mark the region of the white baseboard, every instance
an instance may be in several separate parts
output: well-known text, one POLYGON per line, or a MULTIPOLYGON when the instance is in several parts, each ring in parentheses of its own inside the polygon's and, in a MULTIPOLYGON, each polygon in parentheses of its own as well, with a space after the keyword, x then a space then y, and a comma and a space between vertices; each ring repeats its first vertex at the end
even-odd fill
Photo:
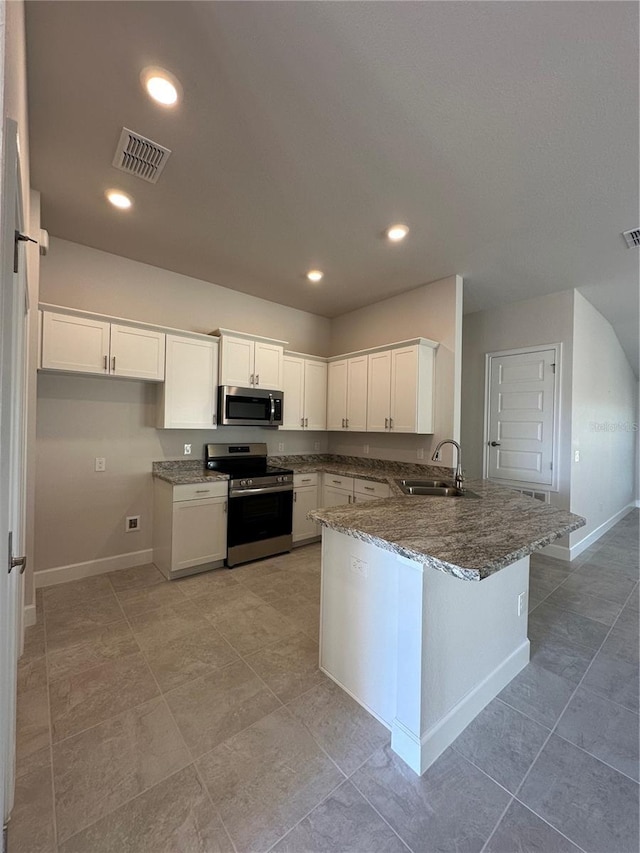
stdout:
POLYGON ((73 580, 94 576, 113 571, 130 568, 143 564, 152 562, 152 548, 84 562, 51 568, 34 573, 35 588, 46 587, 73 580))
POLYGON ((523 643, 471 691, 462 698, 446 715, 418 739, 416 734, 407 729, 399 720, 393 720, 391 747, 417 774, 422 775, 480 712, 528 663, 530 658, 530 644, 527 638, 523 643))
POLYGON ((604 522, 577 543, 569 547, 552 544, 544 548, 540 553, 550 557, 566 561, 573 561, 584 551, 594 543, 620 521, 640 503, 637 500, 635 504, 630 504, 604 522))
POLYGON ((24 627, 29 627, 33 626, 37 624, 36 605, 32 604, 30 605, 25 605, 23 611, 23 621, 24 627))

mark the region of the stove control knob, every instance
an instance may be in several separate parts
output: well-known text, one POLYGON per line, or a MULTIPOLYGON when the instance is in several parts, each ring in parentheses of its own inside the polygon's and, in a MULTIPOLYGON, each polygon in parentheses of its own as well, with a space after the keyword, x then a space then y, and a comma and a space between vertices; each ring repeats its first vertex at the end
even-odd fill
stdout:
POLYGON ((280 476, 279 475, 276 479, 276 481, 280 483, 284 482, 284 477, 280 476))
POLYGON ((247 481, 243 479, 241 480, 240 481, 240 486, 245 486, 247 485, 247 481))
POLYGON ((252 479, 248 479, 246 482, 246 485, 250 486, 253 485, 253 481, 252 479))

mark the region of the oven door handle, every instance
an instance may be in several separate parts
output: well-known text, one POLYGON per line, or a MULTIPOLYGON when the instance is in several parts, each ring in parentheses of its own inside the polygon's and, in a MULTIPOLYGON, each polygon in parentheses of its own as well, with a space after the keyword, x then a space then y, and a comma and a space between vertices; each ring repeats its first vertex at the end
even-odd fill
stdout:
POLYGON ((269 423, 273 425, 275 418, 275 401, 272 394, 269 394, 270 406, 270 412, 269 423))
POLYGON ((272 493, 280 493, 289 491, 293 491, 293 484, 284 484, 280 486, 269 486, 236 490, 230 490, 229 494, 229 498, 232 499, 250 495, 272 493))

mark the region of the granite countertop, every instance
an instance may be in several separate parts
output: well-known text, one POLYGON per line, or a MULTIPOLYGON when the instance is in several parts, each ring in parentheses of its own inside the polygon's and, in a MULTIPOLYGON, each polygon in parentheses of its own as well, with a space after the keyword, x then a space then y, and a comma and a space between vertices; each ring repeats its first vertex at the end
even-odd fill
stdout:
MULTIPOLYGON (((401 477, 453 478, 453 470, 444 467, 324 454, 310 454, 295 456, 273 456, 268 459, 270 465, 290 468, 296 474, 323 472, 390 484, 392 497, 379 500, 318 509, 308 516, 327 527, 465 580, 476 581, 484 579, 508 565, 542 548, 586 523, 584 518, 533 499, 485 480, 468 480, 464 486, 479 497, 456 498, 406 496, 395 481, 401 477)), ((229 479, 227 475, 205 471, 203 460, 153 462, 153 476, 177 485, 229 479)))

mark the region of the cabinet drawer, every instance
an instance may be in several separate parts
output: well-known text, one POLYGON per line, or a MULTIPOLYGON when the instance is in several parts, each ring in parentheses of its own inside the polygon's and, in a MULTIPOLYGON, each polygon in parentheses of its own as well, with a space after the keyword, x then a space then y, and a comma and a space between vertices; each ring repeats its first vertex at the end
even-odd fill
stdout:
POLYGON ((372 497, 381 498, 389 497, 390 493, 389 487, 387 483, 376 482, 372 481, 356 479, 354 481, 354 490, 356 494, 361 494, 372 497))
POLYGON ((199 483, 184 485, 173 486, 173 502, 195 500, 217 497, 223 497, 227 495, 228 491, 228 481, 216 481, 209 483, 199 483))
POLYGON ((354 479, 351 477, 343 477, 336 475, 325 473, 323 483, 328 486, 345 490, 352 492, 353 491, 354 479))
POLYGON ((298 474, 294 474, 294 486, 295 488, 307 486, 317 486, 318 480, 318 476, 317 471, 316 473, 298 474))

